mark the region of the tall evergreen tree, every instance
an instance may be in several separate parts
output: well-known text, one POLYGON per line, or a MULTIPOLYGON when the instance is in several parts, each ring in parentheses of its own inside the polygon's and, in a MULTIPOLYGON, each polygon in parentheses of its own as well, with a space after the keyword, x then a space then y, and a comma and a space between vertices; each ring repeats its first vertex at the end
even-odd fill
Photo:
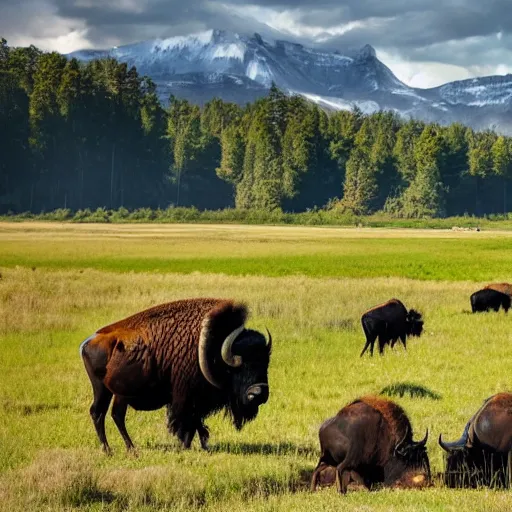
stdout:
POLYGON ((416 170, 414 179, 403 195, 402 204, 402 214, 407 217, 432 217, 442 215, 444 210, 443 189, 440 176, 439 165, 439 159, 441 158, 442 144, 439 127, 435 125, 427 125, 422 132, 415 146, 414 155, 416 170))
POLYGON ((507 212, 507 203, 508 183, 512 175, 512 147, 510 141, 503 136, 496 137, 496 139, 492 147, 493 170, 495 175, 501 178, 503 193, 503 212, 507 212))
POLYGON ((371 154, 374 138, 370 121, 367 117, 363 122, 355 138, 355 147, 351 152, 346 167, 346 172, 343 198, 341 204, 342 208, 362 216, 375 210, 375 200, 377 196, 377 170, 371 154))

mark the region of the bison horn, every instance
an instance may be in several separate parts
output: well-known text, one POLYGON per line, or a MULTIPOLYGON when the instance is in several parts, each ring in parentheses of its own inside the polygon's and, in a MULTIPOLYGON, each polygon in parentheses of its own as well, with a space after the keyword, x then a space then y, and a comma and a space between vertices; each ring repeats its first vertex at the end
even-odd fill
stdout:
POLYGON ((409 432, 409 428, 407 426, 405 433, 405 434, 402 439, 398 442, 395 448, 395 451, 396 453, 400 453, 401 448, 403 444, 404 444, 409 432))
POLYGON ((270 332, 267 327, 266 329, 268 336, 267 346, 270 354, 272 348, 272 337, 270 332))
POLYGON ((208 340, 210 333, 210 317, 206 316, 203 321, 201 328, 201 330, 198 351, 198 360, 201 372, 205 378, 209 383, 215 387, 220 389, 224 386, 216 379, 214 377, 210 369, 210 365, 208 361, 208 340))
POLYGON ((439 444, 446 452, 450 452, 464 449, 468 440, 468 436, 470 424, 469 421, 460 439, 456 441, 452 442, 448 442, 446 443, 442 441, 442 434, 440 434, 439 439, 439 444))
POLYGON ((222 358, 226 364, 232 367, 238 367, 242 365, 242 357, 238 355, 232 355, 232 345, 237 337, 244 329, 244 325, 242 325, 229 334, 225 340, 222 345, 221 352, 222 358))
POLYGON ((427 427, 425 437, 420 441, 416 443, 419 446, 425 446, 428 439, 429 432, 427 427))

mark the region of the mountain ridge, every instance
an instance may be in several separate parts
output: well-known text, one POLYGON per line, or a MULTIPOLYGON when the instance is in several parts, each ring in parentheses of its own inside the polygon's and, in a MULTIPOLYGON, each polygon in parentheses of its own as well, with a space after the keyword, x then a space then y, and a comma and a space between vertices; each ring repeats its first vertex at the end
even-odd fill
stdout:
POLYGON ((201 104, 215 97, 243 104, 265 95, 273 82, 287 94, 299 94, 327 110, 350 109, 356 106, 368 114, 378 110, 392 110, 404 117, 445 124, 457 121, 477 129, 493 128, 502 133, 512 134, 512 75, 496 75, 456 81, 428 89, 413 88, 400 81, 387 66, 378 59, 374 48, 370 45, 343 53, 337 50, 326 50, 284 40, 270 40, 258 34, 250 36, 222 30, 215 29, 189 35, 149 40, 103 50, 80 50, 66 55, 82 61, 111 57, 136 67, 140 74, 149 76, 155 81, 160 99, 165 104, 171 94, 201 104))

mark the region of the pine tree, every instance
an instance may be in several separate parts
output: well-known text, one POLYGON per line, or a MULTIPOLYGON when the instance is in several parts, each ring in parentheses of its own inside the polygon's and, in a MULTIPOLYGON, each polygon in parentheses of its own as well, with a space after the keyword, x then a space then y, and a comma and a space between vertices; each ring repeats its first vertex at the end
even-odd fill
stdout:
POLYGON ((235 185, 240 182, 243 176, 243 170, 245 146, 239 127, 234 124, 224 129, 221 142, 222 154, 220 167, 216 170, 218 177, 235 185))
POLYGON ((439 160, 441 156, 442 146, 439 127, 435 125, 427 125, 422 132, 415 146, 414 154, 414 158, 416 166, 416 172, 413 180, 403 195, 402 202, 402 214, 406 217, 433 217, 443 215, 444 211, 443 192, 439 169, 439 160))
POLYGON ((501 178, 503 189, 503 212, 507 213, 507 186, 512 174, 512 148, 509 140, 508 140, 503 136, 499 136, 495 141, 492 147, 493 170, 495 174, 501 178))
POLYGON ((443 129, 442 134, 444 150, 440 164, 441 179, 446 190, 446 201, 447 215, 454 215, 464 213, 468 198, 470 184, 468 179, 469 175, 468 170, 468 139, 466 135, 466 128, 459 123, 455 123, 443 129))
POLYGON ((371 122, 365 118, 355 138, 355 146, 351 153, 346 165, 346 169, 343 198, 341 202, 342 209, 350 211, 358 215, 363 215, 371 212, 375 210, 375 201, 377 193, 377 183, 376 166, 372 161, 371 152, 374 138, 371 129, 371 122))
POLYGON ((416 170, 415 149, 415 144, 421 133, 424 127, 423 123, 411 120, 403 124, 396 134, 396 141, 393 152, 395 158, 397 163, 397 169, 402 179, 405 186, 412 182, 415 176, 416 170))
POLYGON ((474 178, 475 211, 477 215, 481 214, 483 207, 481 194, 482 182, 492 174, 493 169, 492 148, 495 139, 495 135, 489 131, 481 133, 476 133, 468 130, 469 149, 468 154, 469 174, 474 178))

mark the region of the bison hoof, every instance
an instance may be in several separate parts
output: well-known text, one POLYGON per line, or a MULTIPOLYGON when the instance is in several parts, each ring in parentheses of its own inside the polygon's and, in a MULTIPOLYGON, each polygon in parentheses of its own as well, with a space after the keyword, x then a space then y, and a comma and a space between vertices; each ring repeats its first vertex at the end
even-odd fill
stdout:
POLYGON ((133 447, 127 448, 127 452, 130 456, 134 458, 138 458, 139 456, 138 450, 135 447, 131 446, 133 447))

